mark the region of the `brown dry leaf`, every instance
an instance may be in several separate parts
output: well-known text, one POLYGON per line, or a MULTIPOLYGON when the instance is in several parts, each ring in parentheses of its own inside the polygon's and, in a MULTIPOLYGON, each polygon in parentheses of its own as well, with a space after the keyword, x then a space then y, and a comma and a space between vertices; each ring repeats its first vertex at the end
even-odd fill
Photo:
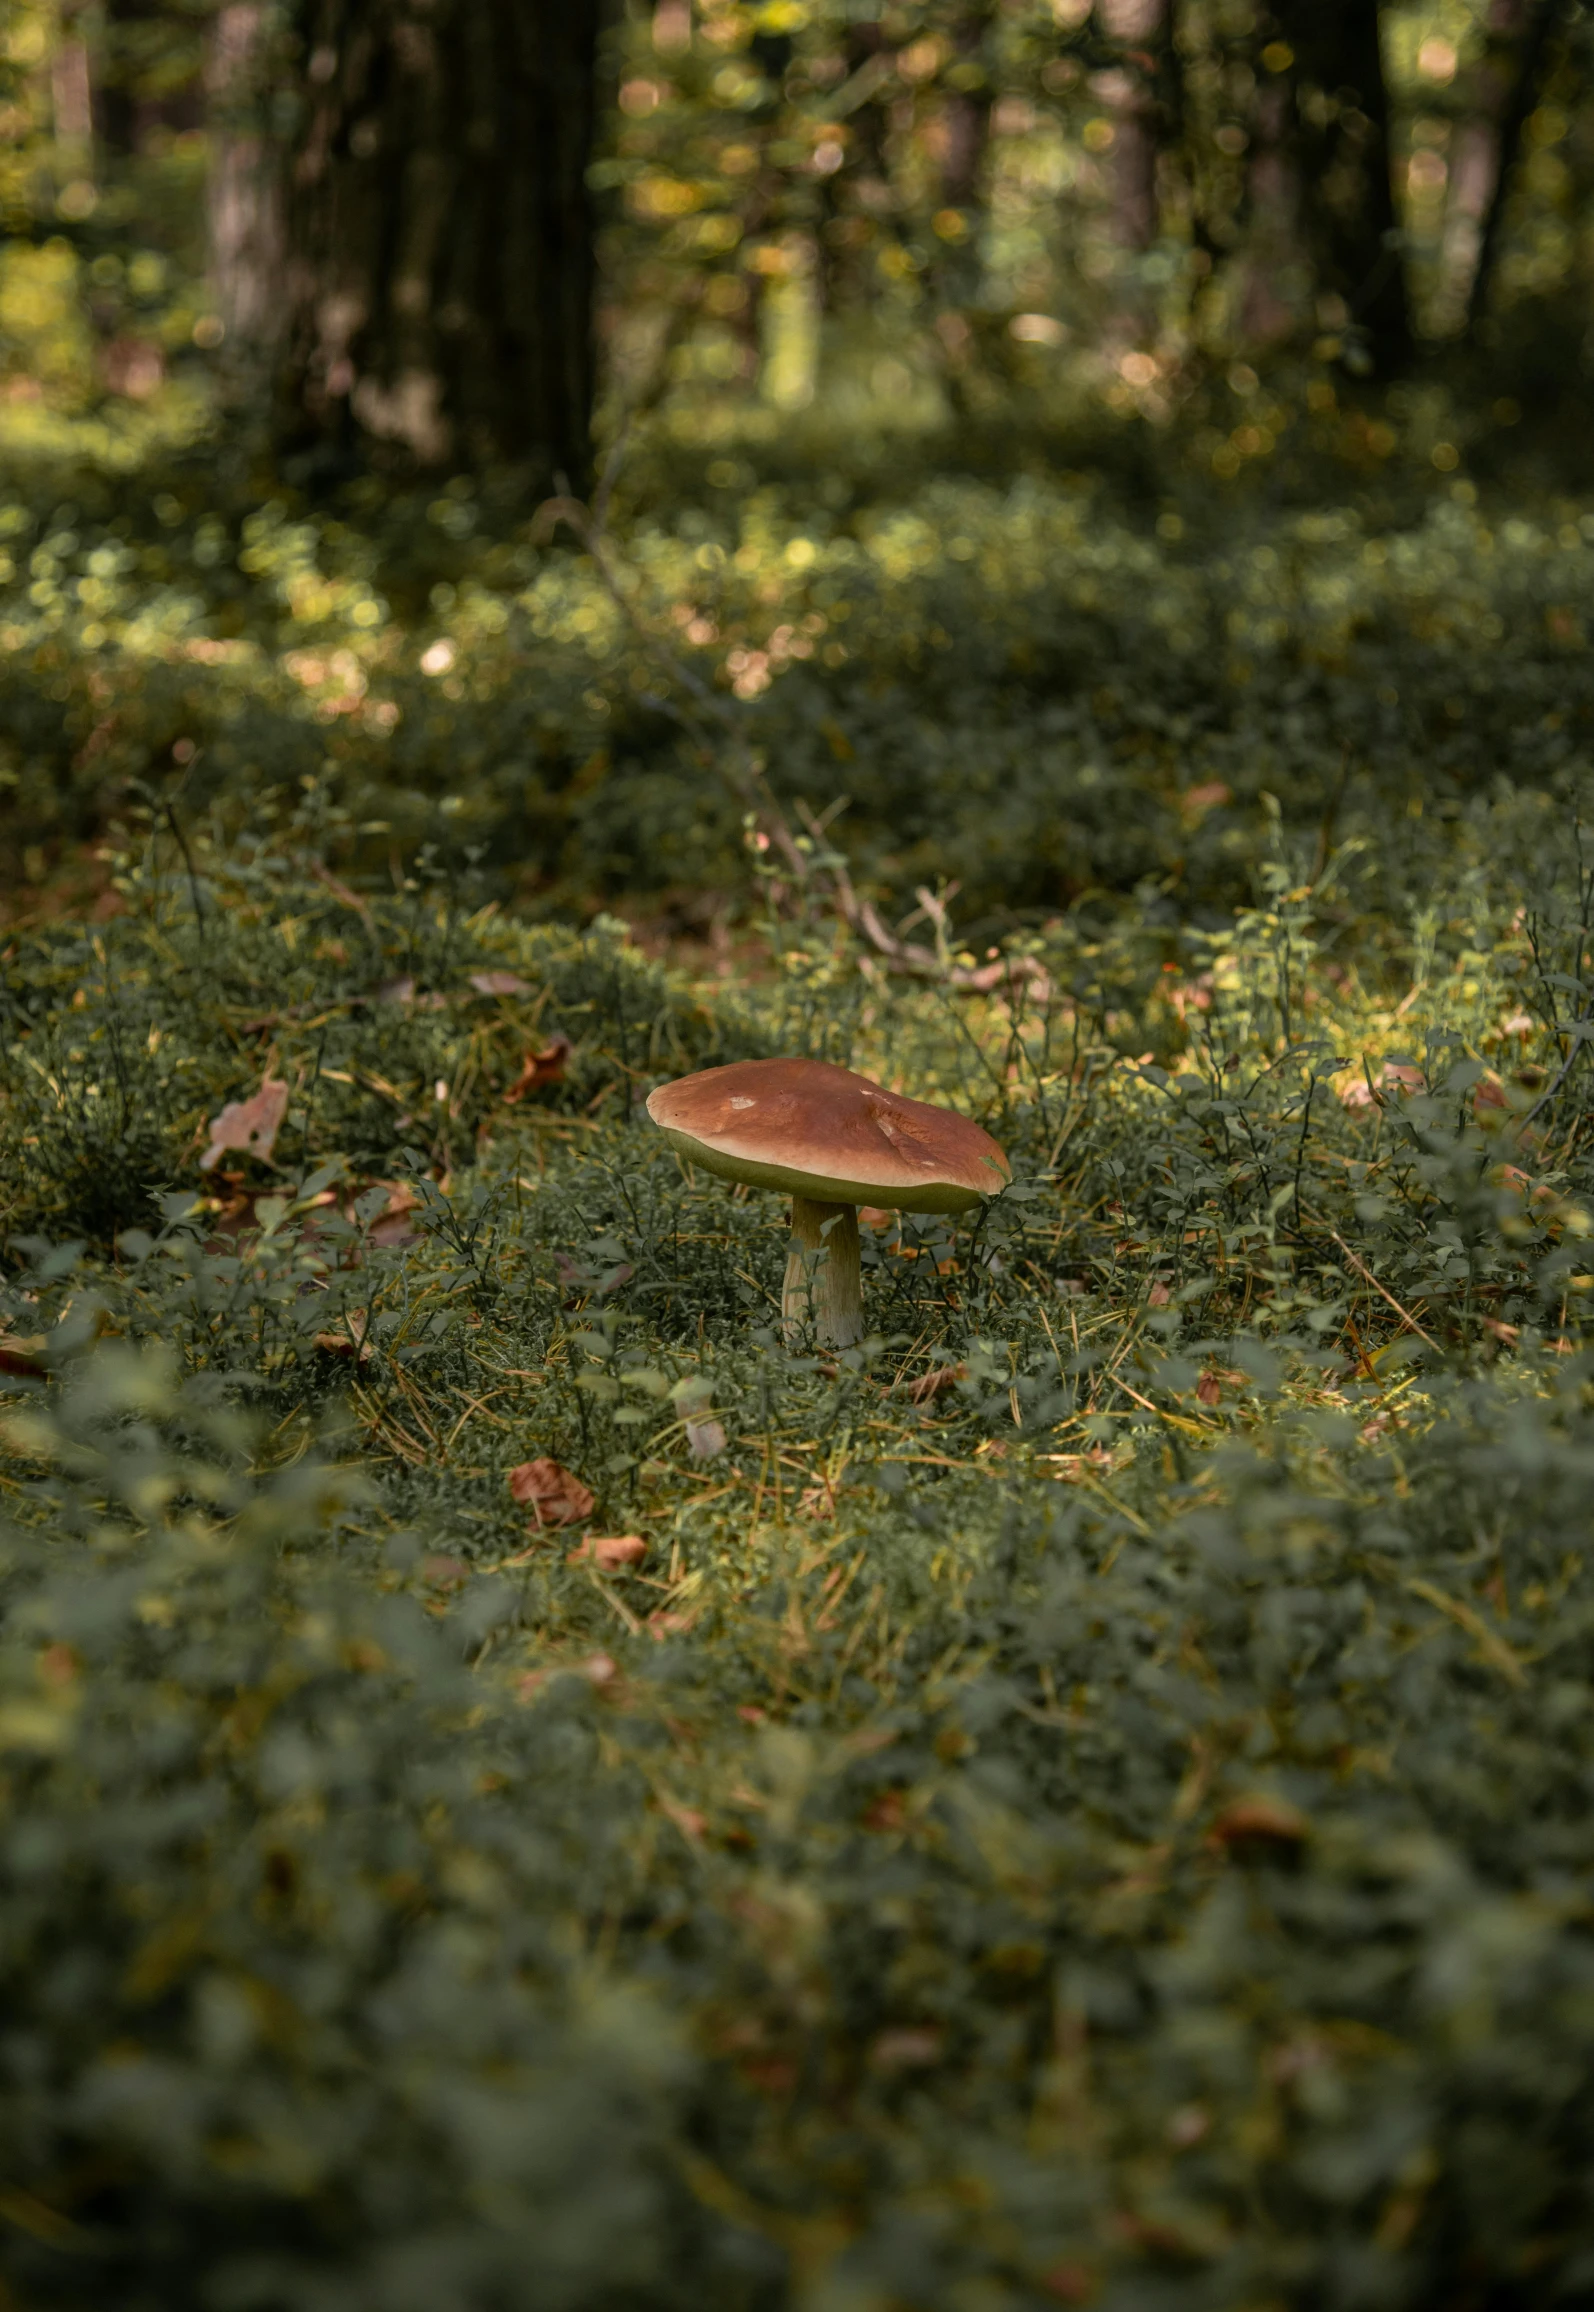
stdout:
POLYGON ((531 993, 529 985, 515 974, 505 970, 495 969, 471 974, 469 982, 472 988, 482 995, 496 997, 507 997, 531 993))
POLYGON ((1305 1816, 1288 1802, 1263 1792, 1236 1798, 1223 1808, 1212 1826, 1211 1839, 1224 1848, 1247 1842, 1267 1843, 1283 1847, 1297 1846, 1307 1838, 1309 1825, 1305 1816))
POLYGON ((1230 788, 1220 780, 1198 784, 1183 791, 1179 799, 1181 811, 1187 818, 1201 815, 1230 801, 1233 797, 1230 788))
POLYGON ((0 1372, 27 1377, 41 1376, 45 1370, 42 1353, 46 1345, 46 1336, 20 1336, 0 1333, 0 1372))
POLYGON ((869 2061, 874 2068, 888 2071, 930 2067, 940 2060, 945 2036, 937 2025, 899 2027, 879 2033, 869 2047, 869 2061))
POLYGON ((343 1330, 328 1329, 314 1335, 314 1347, 328 1354, 356 1358, 361 1365, 367 1362, 372 1354, 372 1345, 366 1338, 368 1312, 361 1308, 346 1313, 342 1320, 343 1330))
POLYGON ((1208 1407, 1215 1407, 1220 1404, 1222 1393, 1221 1384, 1216 1374, 1209 1372, 1203 1372, 1197 1384, 1196 1393, 1199 1402, 1208 1407))
POLYGON ((654 1797, 659 1809, 690 1842, 695 1844, 701 1841, 707 1829, 707 1819, 700 1811, 680 1803, 667 1793, 655 1790, 654 1797))
POLYGON ((963 1363, 929 1371, 919 1376, 909 1385, 908 1396, 913 1403, 921 1405, 929 1403, 967 1377, 967 1368, 963 1363))
POLYGON ((465 1562, 453 1556, 439 1553, 427 1556, 421 1563, 420 1578, 429 1586, 445 1589, 461 1587, 469 1578, 470 1568, 465 1562))
POLYGON ((517 1682, 516 1692, 521 1700, 530 1701, 557 1675, 570 1674, 584 1677, 597 1689, 619 1698, 624 1694, 624 1682, 620 1679, 617 1665, 607 1653, 598 1652, 575 1664, 552 1665, 524 1673, 517 1682))
POLYGON ((593 1494, 573 1473, 551 1458, 538 1458, 519 1465, 509 1473, 508 1480, 513 1499, 532 1508, 538 1528, 575 1524, 591 1516, 596 1503, 593 1494))
POLYGON ((212 1170, 224 1152, 234 1149, 270 1162, 275 1139, 286 1114, 290 1090, 286 1082, 267 1078, 252 1099, 227 1105, 209 1124, 210 1144, 199 1160, 201 1170, 212 1170))
POLYGON ((378 1180, 371 1185, 388 1190, 388 1200, 384 1211, 369 1228, 369 1239, 373 1244, 391 1246, 412 1242, 419 1232, 411 1223, 408 1216, 421 1206, 422 1198, 409 1183, 378 1180))
POLYGON ((1369 1086, 1365 1074, 1353 1080, 1340 1091, 1341 1104, 1348 1110, 1355 1111, 1385 1104, 1382 1095, 1390 1091, 1405 1093, 1421 1092, 1425 1087, 1426 1079, 1422 1070, 1407 1063, 1386 1062, 1369 1086))
POLYGON ((563 1080, 573 1047, 569 1038, 557 1032, 543 1051, 526 1055, 520 1077, 503 1095, 504 1104, 515 1104, 529 1094, 545 1085, 563 1080))
POLYGON ((1065 2261, 1057 2264, 1041 2276, 1039 2284, 1046 2292, 1064 2304, 1085 2305, 1098 2291, 1097 2275, 1088 2267, 1077 2262, 1065 2261))
POLYGON ((593 1561, 601 1570, 613 1571, 637 1564, 646 1556, 649 1545, 645 1537, 637 1533, 613 1536, 589 1536, 569 1554, 569 1562, 593 1561))

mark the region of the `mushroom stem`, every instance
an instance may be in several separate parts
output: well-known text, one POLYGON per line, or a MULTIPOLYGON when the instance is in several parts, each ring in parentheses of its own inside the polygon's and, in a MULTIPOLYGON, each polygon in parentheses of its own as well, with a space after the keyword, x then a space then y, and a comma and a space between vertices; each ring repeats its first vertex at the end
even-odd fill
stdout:
POLYGON ((787 1342, 796 1346, 809 1327, 822 1345, 842 1350, 863 1338, 859 1229, 854 1206, 792 1196, 791 1235, 782 1296, 782 1312, 787 1342))

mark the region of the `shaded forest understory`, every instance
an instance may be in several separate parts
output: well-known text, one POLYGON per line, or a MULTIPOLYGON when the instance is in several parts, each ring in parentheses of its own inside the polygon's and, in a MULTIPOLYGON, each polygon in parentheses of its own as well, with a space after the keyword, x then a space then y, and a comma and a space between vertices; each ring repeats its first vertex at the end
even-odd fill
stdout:
POLYGON ((1562 0, 887 2, 665 0, 614 25, 537 0, 166 11, 17 0, 0 60, 0 2303, 27 2312, 1525 2312, 1594 2302, 1594 1702, 1593 476, 1585 420, 1594 156, 1590 11, 1562 0), (1013 1184, 970 1219, 862 1214, 864 1341, 841 1352, 783 1323, 784 1206, 680 1162, 646 1114, 651 1089, 688 1071, 775 1054, 837 1061, 981 1122, 1011 1157, 1013 1184))

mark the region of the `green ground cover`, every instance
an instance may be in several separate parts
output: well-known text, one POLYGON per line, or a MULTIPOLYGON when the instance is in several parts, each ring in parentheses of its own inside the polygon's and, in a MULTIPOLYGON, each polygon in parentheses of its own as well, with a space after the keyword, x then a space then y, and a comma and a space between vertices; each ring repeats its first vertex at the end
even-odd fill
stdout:
POLYGON ((1121 428, 1090 473, 993 442, 986 471, 944 471, 944 442, 908 434, 780 463, 688 441, 635 454, 610 515, 607 581, 568 533, 455 483, 435 496, 351 492, 334 517, 191 455, 135 493, 90 465, 36 464, 0 505, 0 795, 27 871, 40 882, 143 790, 245 827, 319 796, 323 853, 376 872, 422 845, 480 848, 497 885, 547 910, 624 897, 699 929, 743 889, 739 799, 717 772, 729 747, 758 755, 775 790, 837 820, 856 870, 907 905, 918 882, 956 877, 971 937, 1038 922, 1091 889, 1155 884, 1176 915, 1220 916, 1253 896, 1251 827, 1262 794, 1276 794, 1292 830, 1367 836, 1390 870, 1376 901, 1387 910, 1448 855, 1441 821, 1502 780, 1546 786, 1585 759, 1592 711, 1585 640, 1594 598, 1594 498, 1526 488, 1480 456, 1481 484, 1438 477, 1428 459, 1438 417, 1414 398, 1400 424, 1255 395, 1243 405, 1277 453, 1223 486, 1203 474, 1192 443, 1150 445, 1121 428))
MULTIPOLYGON (((1037 883, 1032 907, 947 839, 934 863, 969 873, 942 954, 1013 967, 981 993, 887 976, 819 908, 763 922, 746 911, 736 973, 700 981, 646 958, 610 918, 530 921, 490 896, 491 853, 426 855, 395 887, 360 877, 354 713, 318 720, 268 659, 151 654, 105 749, 174 702, 172 735, 274 729, 310 751, 297 825, 209 823, 196 787, 105 844, 113 896, 92 916, 31 913, 7 935, 0 2273, 20 2306, 1110 2308, 1578 2303, 1594 2289, 1587 1035, 1593 881, 1579 821, 1578 682, 1548 614, 1575 615, 1586 548, 1564 522, 1504 526, 1481 559, 1477 515, 1450 499, 1376 565, 1348 534, 1309 565, 1383 590, 1384 623, 1342 642, 1364 752, 1282 717, 1294 647, 1257 644, 1233 699, 1267 699, 1275 755, 1255 725, 1180 724, 1157 657, 1118 702, 1144 733, 1090 757, 1076 727, 1056 766, 1099 762, 1098 842, 1127 848, 1037 883), (645 1121, 652 1082, 719 1058, 823 1054, 975 1113, 1003 1139, 1016 1183, 976 1228, 866 1229, 865 1305, 875 1333, 834 1359, 783 1345, 781 1215, 772 1200, 687 1175, 645 1121), (287 1087, 271 1159, 202 1163, 211 1119, 267 1082, 287 1087), (1414 641, 1406 555, 1451 557, 1453 631, 1414 641), (1405 720, 1415 698, 1466 696, 1448 754, 1405 720)), ((1111 634, 1150 636, 1169 600, 1223 600, 1216 563, 1127 555, 1128 524, 1037 551, 1030 637, 1075 632, 1070 588, 1112 537, 1111 634)), ((558 648, 516 685, 517 608, 478 641, 461 610, 458 730, 559 709, 558 648)), ((80 690, 99 675, 63 547, 12 683, 80 690)), ((855 600, 854 630, 905 652, 942 569, 855 600)), ((1011 765, 1036 746, 1031 696, 992 680, 969 723, 1011 765)), ((911 762, 864 800, 856 864, 892 887, 871 851, 911 762)), ((432 764, 492 844, 493 780, 432 764)), ((764 693, 795 730, 813 661, 764 693)), ((597 612, 574 564, 537 583, 597 612)))

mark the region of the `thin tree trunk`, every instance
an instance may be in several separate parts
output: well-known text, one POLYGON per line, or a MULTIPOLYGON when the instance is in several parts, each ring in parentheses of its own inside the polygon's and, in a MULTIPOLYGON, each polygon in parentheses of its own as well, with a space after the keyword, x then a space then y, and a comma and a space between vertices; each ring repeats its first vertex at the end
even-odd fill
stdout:
POLYGON ((212 20, 205 67, 210 154, 207 178, 207 213, 212 291, 225 332, 223 366, 235 398, 249 399, 266 384, 280 344, 284 233, 280 154, 267 129, 269 17, 266 0, 227 0, 212 20))
POLYGON ((819 198, 820 292, 824 311, 833 314, 850 306, 867 307, 873 287, 873 267, 866 261, 875 234, 867 213, 872 206, 878 224, 882 202, 894 212, 883 114, 876 96, 893 79, 893 61, 883 49, 880 28, 874 21, 856 20, 847 25, 843 50, 847 71, 832 112, 848 141, 843 166, 823 177, 819 198), (873 197, 867 204, 858 195, 860 187, 869 186, 873 197))
POLYGON ((1339 297, 1350 315, 1348 365, 1382 377, 1400 373, 1411 362, 1413 338, 1391 173, 1390 110, 1383 68, 1378 0, 1283 0, 1275 14, 1294 55, 1297 142, 1305 234, 1319 290, 1339 297))
MULTIPOLYGON (((976 88, 950 88, 941 102, 939 192, 943 212, 961 219, 961 234, 950 239, 937 268, 936 288, 941 301, 951 309, 972 303, 978 293, 981 276, 980 235, 982 184, 990 134, 991 91, 984 77, 976 88)), ((956 61, 964 66, 978 66, 989 20, 982 10, 971 10, 961 15, 952 32, 956 61)))
MULTIPOLYGON (((1165 110, 1157 91, 1168 34, 1169 0, 1097 0, 1096 26, 1112 60, 1092 77, 1091 88, 1114 127, 1109 157, 1111 238, 1127 268, 1154 246, 1160 231, 1159 173, 1165 110)), ((1106 332, 1122 344, 1143 335, 1152 317, 1137 286, 1127 278, 1118 284, 1118 308, 1106 332)))
POLYGON ((1485 311, 1494 276, 1513 181, 1526 125, 1537 105, 1549 59, 1552 32, 1560 10, 1559 0, 1493 0, 1488 19, 1489 40, 1480 77, 1478 113, 1463 133, 1469 167, 1465 187, 1460 180, 1459 153, 1453 205, 1457 228, 1453 244, 1450 217, 1446 217, 1445 250, 1459 258, 1456 304, 1462 306, 1466 333, 1475 334, 1485 311), (1471 207, 1470 233, 1466 208, 1459 205, 1465 199, 1471 207))
POLYGON ((592 215, 586 180, 595 129, 599 0, 308 0, 303 123, 288 175, 284 445, 310 451, 329 470, 368 459, 427 468, 495 465, 520 469, 535 488, 564 477, 579 490, 588 476, 594 375, 592 215))
POLYGON ((1168 32, 1168 0, 1097 0, 1098 31, 1114 52, 1112 62, 1091 83, 1113 122, 1114 134, 1110 150, 1114 238, 1125 251, 1140 255, 1157 239, 1159 222, 1157 179, 1160 107, 1157 95, 1159 54, 1168 32))
POLYGON ((172 68, 187 62, 192 34, 166 0, 103 0, 97 46, 98 83, 94 93, 95 124, 101 149, 113 163, 138 158, 157 131, 180 133, 201 127, 206 117, 197 72, 172 68))
POLYGON ((1270 75, 1258 89, 1253 115, 1246 189, 1247 224, 1239 330, 1253 350, 1265 351, 1297 337, 1312 318, 1310 268, 1304 248, 1301 185, 1291 88, 1285 75, 1270 75))

